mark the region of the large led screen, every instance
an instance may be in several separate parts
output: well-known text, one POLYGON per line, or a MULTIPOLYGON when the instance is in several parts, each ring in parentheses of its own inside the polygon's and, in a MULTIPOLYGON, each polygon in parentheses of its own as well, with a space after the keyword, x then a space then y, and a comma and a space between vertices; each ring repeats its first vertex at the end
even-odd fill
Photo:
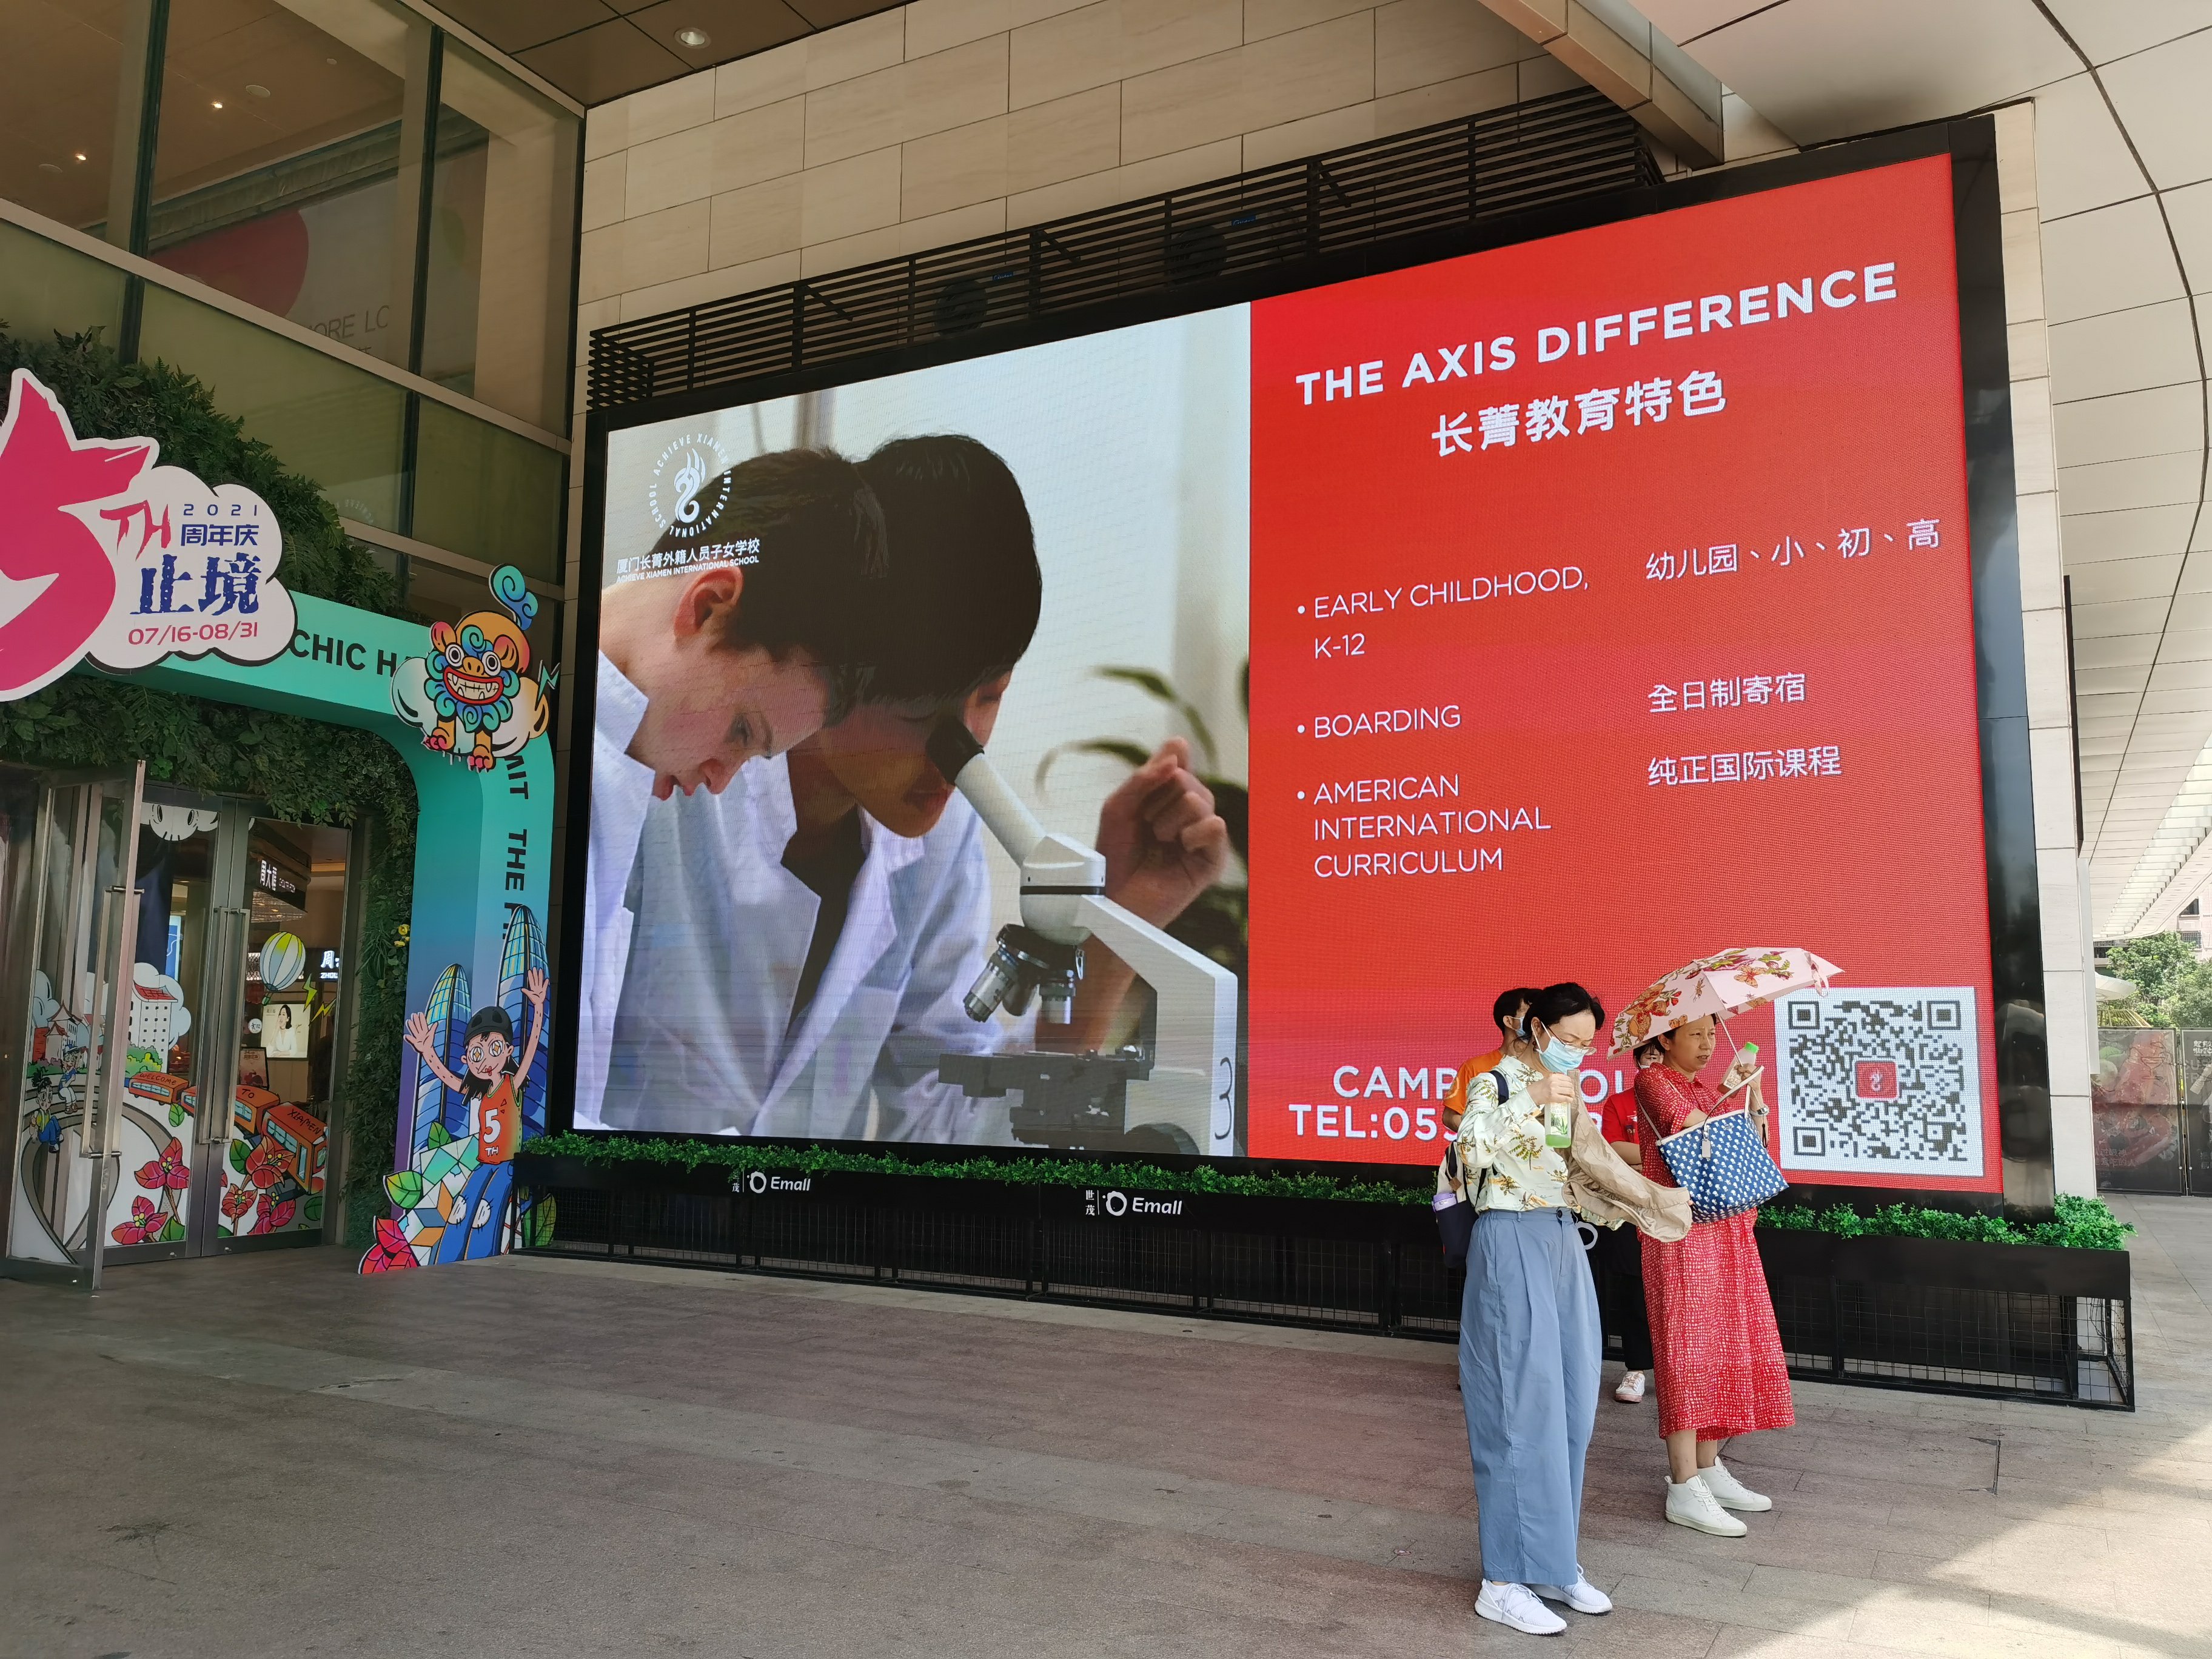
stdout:
MULTIPOLYGON (((1797 1182, 1996 1188, 1995 1059, 1950 161, 1942 157, 1851 173, 1298 293, 610 433, 578 1126, 796 1139, 1082 1146, 1364 1163, 1433 1162, 1442 1090, 1462 1060, 1496 1046, 1489 1005, 1504 987, 1577 979, 1615 1010, 1669 969, 1736 945, 1802 947, 1839 965, 1837 982, 1738 1016, 1729 1035, 1765 1050, 1776 1156, 1797 1182), (988 763, 1045 829, 1105 854, 1108 891, 1171 939, 1151 998, 1092 937, 1072 1024, 964 1005, 1020 898, 1014 858, 926 758, 928 729, 949 710, 978 730, 988 763), (1234 974, 1234 1075, 1212 1078, 1207 1110, 1148 1109, 1215 1006, 1177 947, 1234 974), (1224 822, 1194 840, 1146 812, 1210 791, 1224 822), (819 647, 745 653, 751 594, 768 634, 819 647), (878 480, 879 523, 821 451, 878 480), (853 671, 791 672, 841 653, 853 671)), ((1632 1083, 1633 1061, 1601 1050, 1582 1078, 1592 1107, 1632 1083)))

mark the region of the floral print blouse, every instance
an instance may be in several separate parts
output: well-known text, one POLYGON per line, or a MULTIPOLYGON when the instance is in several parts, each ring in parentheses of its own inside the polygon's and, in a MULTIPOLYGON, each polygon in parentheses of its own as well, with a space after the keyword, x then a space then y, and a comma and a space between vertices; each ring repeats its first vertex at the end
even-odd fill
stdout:
POLYGON ((1471 1189, 1479 1170, 1487 1173, 1474 1201, 1481 1209, 1529 1210, 1567 1206, 1565 1187, 1568 1171, 1564 1152, 1546 1146, 1544 1109, 1531 1099, 1528 1085, 1540 1073, 1524 1062, 1509 1056, 1498 1063, 1497 1071, 1510 1082, 1510 1094, 1503 1104, 1498 1099, 1496 1079, 1486 1074, 1469 1085, 1456 1142, 1471 1189))

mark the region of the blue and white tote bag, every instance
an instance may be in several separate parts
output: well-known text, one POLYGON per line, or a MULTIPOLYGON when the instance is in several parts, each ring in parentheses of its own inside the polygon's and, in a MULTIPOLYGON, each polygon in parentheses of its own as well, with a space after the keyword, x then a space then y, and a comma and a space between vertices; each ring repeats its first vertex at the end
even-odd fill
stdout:
POLYGON ((1658 1149, 1676 1184, 1690 1195, 1695 1220, 1711 1223, 1745 1213, 1783 1194, 1787 1186, 1747 1111, 1739 1109, 1708 1118, 1704 1123, 1657 1140, 1658 1149))

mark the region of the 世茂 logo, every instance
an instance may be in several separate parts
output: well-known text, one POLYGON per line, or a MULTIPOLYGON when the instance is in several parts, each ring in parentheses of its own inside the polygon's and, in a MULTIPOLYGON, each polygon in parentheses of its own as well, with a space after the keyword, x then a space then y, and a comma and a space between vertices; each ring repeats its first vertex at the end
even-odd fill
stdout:
POLYGON ((684 540, 702 534, 715 522, 727 501, 731 488, 726 477, 732 464, 717 441, 708 433, 694 432, 679 434, 665 447, 655 463, 648 489, 648 508, 659 531, 684 540))

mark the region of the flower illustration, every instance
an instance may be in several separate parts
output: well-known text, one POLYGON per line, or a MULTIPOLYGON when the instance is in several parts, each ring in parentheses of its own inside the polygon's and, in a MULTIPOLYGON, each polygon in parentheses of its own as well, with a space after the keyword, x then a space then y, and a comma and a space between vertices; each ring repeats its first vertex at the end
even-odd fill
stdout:
POLYGON ((141 1187, 154 1190, 183 1190, 190 1185, 190 1173, 179 1139, 173 1138, 163 1149, 158 1159, 140 1167, 135 1173, 136 1181, 141 1187))
POLYGON ((143 1195, 134 1197, 131 1219, 117 1225, 112 1231, 112 1237, 118 1244, 135 1245, 151 1242, 160 1232, 168 1218, 143 1195))
POLYGON ((273 1187, 288 1173, 282 1161, 283 1149, 272 1137, 264 1136, 252 1150, 246 1160, 245 1172, 254 1188, 264 1189, 273 1187))
POLYGON ((240 1183, 236 1185, 225 1184, 220 1201, 222 1214, 234 1220, 253 1206, 257 1191, 248 1183, 240 1183))
POLYGON ((398 1224, 387 1218, 379 1218, 375 1223, 376 1239, 362 1260, 359 1269, 362 1273, 382 1273, 408 1269, 417 1266, 411 1247, 398 1224))
POLYGON ((256 1225, 253 1231, 269 1233, 282 1230, 293 1220, 295 1209, 295 1201, 289 1200, 276 1203, 265 1191, 258 1196, 256 1207, 256 1225))

